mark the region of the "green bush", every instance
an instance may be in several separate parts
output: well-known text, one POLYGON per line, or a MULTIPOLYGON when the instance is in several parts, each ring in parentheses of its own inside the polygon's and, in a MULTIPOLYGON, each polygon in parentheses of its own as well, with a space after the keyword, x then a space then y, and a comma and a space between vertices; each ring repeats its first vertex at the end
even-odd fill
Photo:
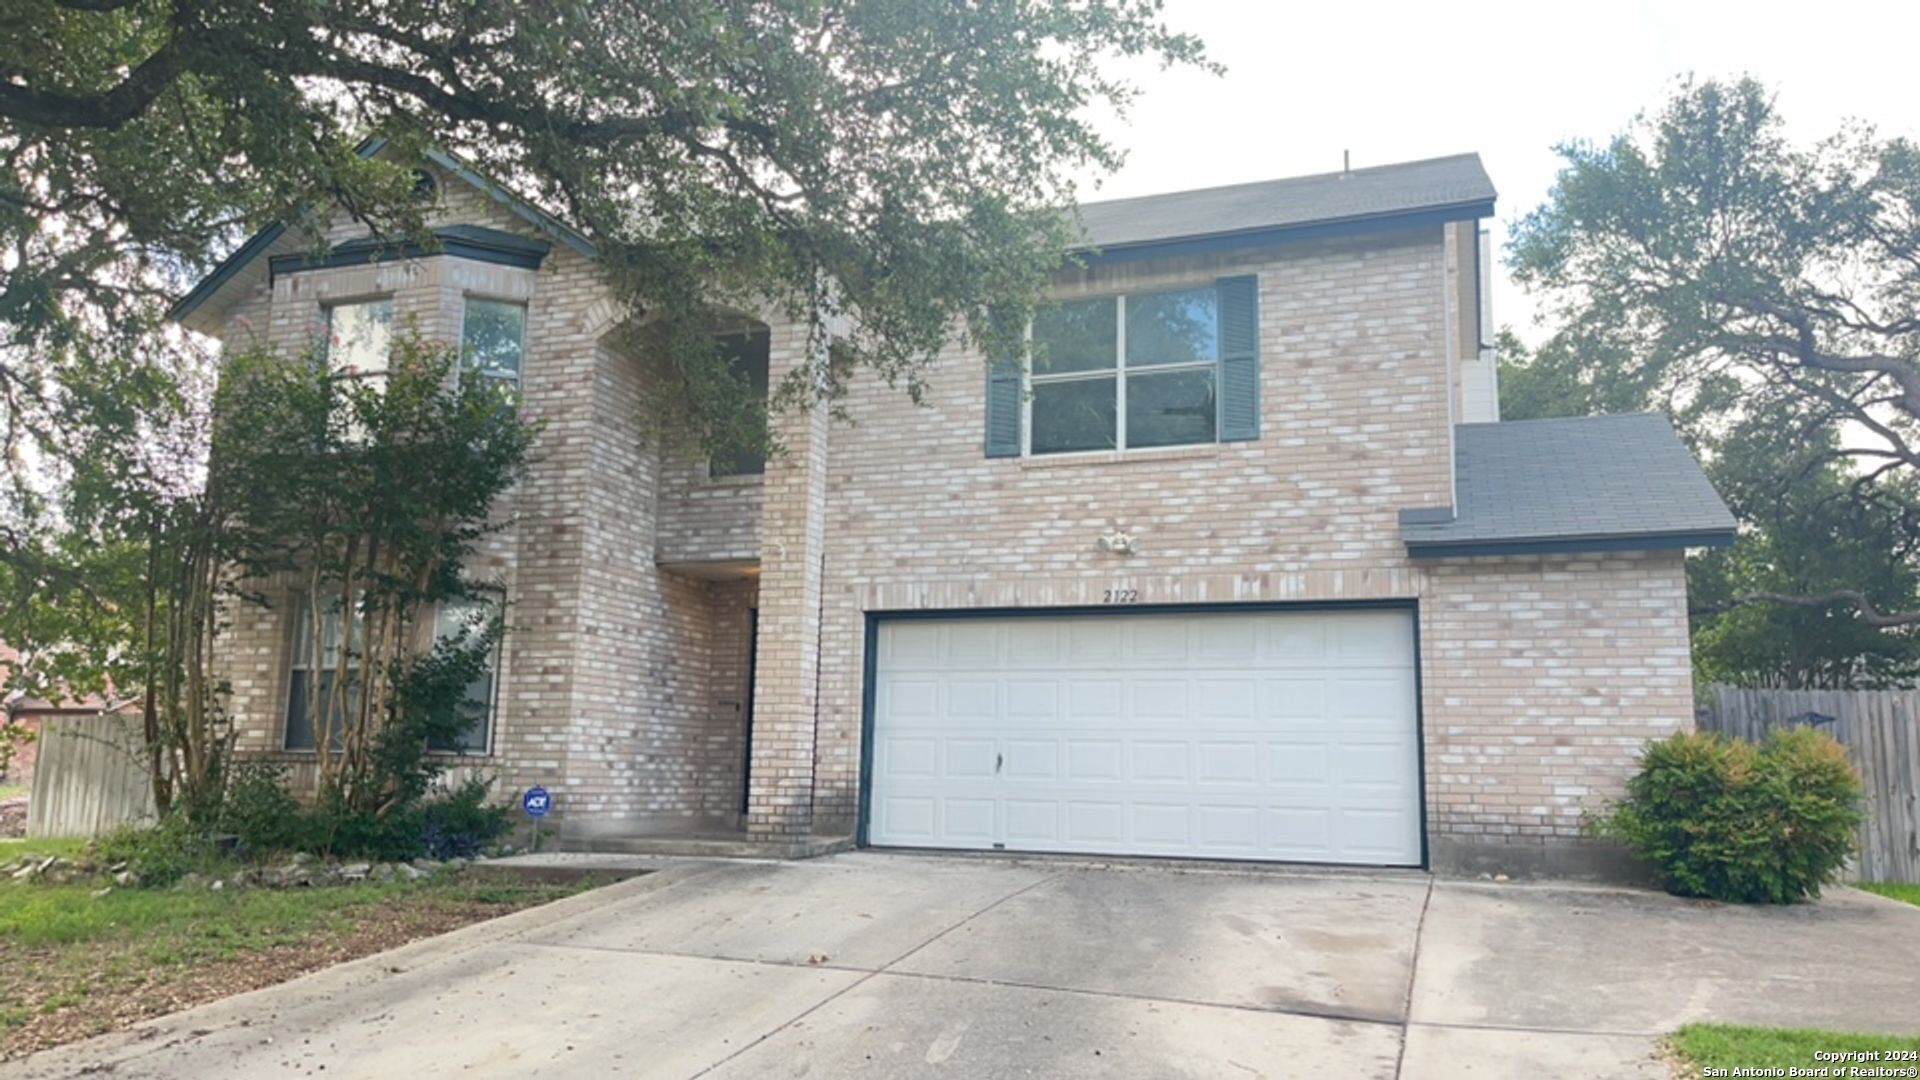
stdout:
POLYGON ((228 780, 219 820, 222 829, 236 836, 245 852, 253 855, 303 849, 309 844, 308 827, 303 808, 287 788, 285 770, 278 766, 262 764, 242 764, 234 768, 228 780))
POLYGON ((1628 795, 1594 823, 1594 832, 1620 841, 1653 866, 1670 893, 1744 903, 1792 903, 1819 895, 1853 853, 1861 816, 1862 785, 1840 745, 1826 735, 1809 728, 1773 732, 1758 746, 1708 733, 1678 735, 1648 744, 1640 771, 1628 784, 1628 795))
POLYGON ((421 805, 421 840, 427 855, 436 859, 472 858, 508 832, 513 825, 509 807, 488 802, 491 782, 473 776, 443 797, 427 801, 421 805))
POLYGON ((91 849, 92 860, 108 867, 125 866, 142 887, 162 887, 174 884, 188 873, 203 870, 221 861, 220 855, 213 845, 180 816, 170 816, 151 826, 130 825, 119 828, 95 842, 91 849))

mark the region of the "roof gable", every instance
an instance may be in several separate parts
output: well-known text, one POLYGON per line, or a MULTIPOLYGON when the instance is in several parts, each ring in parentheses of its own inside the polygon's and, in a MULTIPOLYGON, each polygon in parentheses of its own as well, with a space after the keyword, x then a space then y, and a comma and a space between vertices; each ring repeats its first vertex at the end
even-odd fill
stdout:
MULTIPOLYGON (((289 266, 306 263, 309 255, 287 224, 276 222, 252 236, 168 309, 168 317, 194 329, 214 333, 223 296, 243 292, 247 286, 266 281, 289 266)), ((583 235, 501 185, 480 174, 451 154, 431 149, 425 152, 427 162, 483 193, 544 236, 590 259, 596 254, 592 244, 583 235)), ((461 231, 493 234, 484 242, 488 247, 504 248, 537 243, 496 230, 467 226, 451 226, 433 230, 443 244, 467 239, 461 231)), ((334 247, 336 252, 347 251, 349 262, 367 262, 370 242, 352 241, 334 247)), ((371 159, 387 148, 386 139, 368 139, 356 152, 371 159)), ((396 245, 386 250, 400 256, 425 254, 416 246, 396 245)), ((551 245, 540 244, 541 256, 551 245)))

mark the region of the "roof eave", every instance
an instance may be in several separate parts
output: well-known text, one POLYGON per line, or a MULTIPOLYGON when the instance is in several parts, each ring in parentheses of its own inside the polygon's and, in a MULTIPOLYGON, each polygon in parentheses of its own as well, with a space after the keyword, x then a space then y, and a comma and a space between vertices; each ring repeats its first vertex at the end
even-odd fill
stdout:
POLYGON ((1418 208, 1195 235, 1177 236, 1102 246, 1089 244, 1069 248, 1069 255, 1089 264, 1118 262, 1221 251, 1280 242, 1358 234, 1492 217, 1495 201, 1490 197, 1418 208))
POLYGON ((1732 527, 1656 532, 1494 538, 1466 538, 1404 539, 1409 557, 1416 560, 1453 558, 1498 557, 1557 554, 1590 554, 1718 548, 1732 546, 1736 532, 1732 527))

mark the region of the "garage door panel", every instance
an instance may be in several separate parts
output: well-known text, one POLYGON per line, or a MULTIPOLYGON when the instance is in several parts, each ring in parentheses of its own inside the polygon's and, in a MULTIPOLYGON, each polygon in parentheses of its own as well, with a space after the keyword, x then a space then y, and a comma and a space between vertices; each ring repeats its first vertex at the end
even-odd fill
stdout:
POLYGON ((1123 777, 1124 746, 1118 741, 1071 740, 1068 744, 1066 781, 1078 784, 1118 782, 1123 777))
POLYGON ((943 741, 944 763, 942 779, 991 781, 997 776, 999 765, 997 761, 997 743, 991 739, 950 737, 943 741))
POLYGON ((1182 620, 1140 620, 1129 623, 1130 639, 1125 654, 1116 653, 1113 659, 1130 663, 1146 662, 1185 665, 1189 658, 1189 626, 1182 620))
POLYGON ((1007 664, 1010 669, 1057 667, 1065 657, 1061 623, 1049 620, 1011 620, 1004 624, 1007 647, 1007 664))
POLYGON ((877 653, 871 843, 890 845, 1406 864, 1420 862, 1419 778, 1411 621, 1404 611, 1046 617, 883 623, 877 653))
POLYGON ((1056 800, 1010 799, 1006 803, 1006 833, 1009 844, 1030 847, 1045 843, 1055 843, 1061 839, 1059 825, 1062 805, 1056 800))
POLYGON ((1248 742, 1201 741, 1196 748, 1195 782, 1202 787, 1229 786, 1255 786, 1259 780, 1259 749, 1257 744, 1248 742))
POLYGON ((1004 776, 1010 781, 1054 781, 1059 779, 1059 741, 1052 739, 1008 739, 1005 744, 1004 776))
POLYGON ((1129 744, 1131 753, 1128 779, 1135 783, 1157 785, 1187 783, 1189 776, 1189 745, 1182 741, 1135 739, 1129 744))
POLYGON ((1067 642, 1067 661, 1077 664, 1090 664, 1096 666, 1108 666, 1122 659, 1126 639, 1124 623, 1118 619, 1073 619, 1064 623, 1067 642))
POLYGON ((1073 727, 1101 731, 1110 730, 1120 724, 1127 689, 1123 680, 1116 676, 1069 678, 1065 680, 1067 706, 1065 718, 1073 727))
POLYGON ((876 766, 882 775, 891 779, 930 779, 938 777, 939 739, 931 735, 913 737, 898 735, 891 735, 881 740, 876 766))
POLYGON ((1115 846, 1125 840, 1125 807, 1119 802, 1080 801, 1068 802, 1066 818, 1069 829, 1062 839, 1084 850, 1118 850, 1115 846))

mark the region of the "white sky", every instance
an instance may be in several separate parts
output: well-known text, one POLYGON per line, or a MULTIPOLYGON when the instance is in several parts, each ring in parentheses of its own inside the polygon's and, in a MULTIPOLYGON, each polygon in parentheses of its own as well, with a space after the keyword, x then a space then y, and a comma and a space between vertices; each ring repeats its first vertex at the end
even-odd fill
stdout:
MULTIPOLYGON (((1200 36, 1228 71, 1223 77, 1143 69, 1136 77, 1145 90, 1127 124, 1110 130, 1129 154, 1127 166, 1082 198, 1114 198, 1337 170, 1346 149, 1357 167, 1471 151, 1479 152, 1500 195, 1492 228, 1497 252, 1504 244, 1507 225, 1543 201, 1557 170, 1553 145, 1571 139, 1603 140, 1622 130, 1636 112, 1654 110, 1669 96, 1678 76, 1754 76, 1773 88, 1794 138, 1811 141, 1830 133, 1845 117, 1869 121, 1884 135, 1920 136, 1920 65, 1913 60, 1920 10, 1915 0, 1762 2, 1472 3, 1275 2, 1271 0, 1165 0, 1169 24, 1200 36)), ((1494 288, 1495 318, 1530 337, 1531 306, 1501 270, 1494 288)))

